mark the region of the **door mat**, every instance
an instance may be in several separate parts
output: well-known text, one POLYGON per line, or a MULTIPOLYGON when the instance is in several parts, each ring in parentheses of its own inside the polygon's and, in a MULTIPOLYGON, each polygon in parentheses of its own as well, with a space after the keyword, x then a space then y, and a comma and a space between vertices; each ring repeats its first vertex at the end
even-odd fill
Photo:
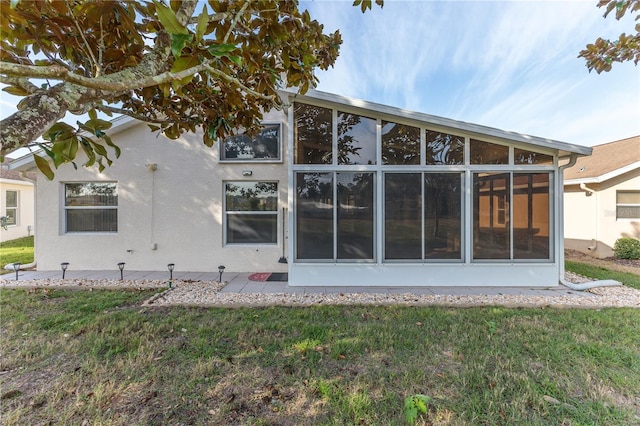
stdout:
POLYGON ((255 281, 262 282, 267 281, 271 273, 253 273, 247 278, 251 281, 255 281))
POLYGON ((252 273, 248 278, 249 280, 254 281, 262 282, 266 281, 273 282, 284 282, 288 281, 288 273, 252 273))
POLYGON ((267 281, 271 281, 284 282, 288 281, 288 273, 271 273, 269 277, 268 276, 267 281))

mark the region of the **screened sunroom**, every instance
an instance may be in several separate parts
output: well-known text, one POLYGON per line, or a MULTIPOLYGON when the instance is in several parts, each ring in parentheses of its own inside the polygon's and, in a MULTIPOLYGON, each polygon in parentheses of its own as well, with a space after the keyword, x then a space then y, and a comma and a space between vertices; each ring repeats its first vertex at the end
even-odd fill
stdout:
POLYGON ((507 132, 316 92, 310 96, 294 96, 289 111, 289 209, 289 285, 447 286, 456 285, 501 286, 557 286, 561 267, 561 165, 571 156, 584 155, 582 147, 507 132))

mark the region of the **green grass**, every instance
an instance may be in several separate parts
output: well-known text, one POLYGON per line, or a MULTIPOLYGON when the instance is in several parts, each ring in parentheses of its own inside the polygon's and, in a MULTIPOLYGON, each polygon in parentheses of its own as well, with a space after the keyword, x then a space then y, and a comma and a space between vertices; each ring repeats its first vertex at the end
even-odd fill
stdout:
POLYGON ((12 273, 12 271, 2 269, 6 264, 18 262, 24 264, 32 263, 34 260, 34 237, 30 236, 0 243, 0 274, 12 273))
POLYGON ((612 279, 620 282, 627 286, 635 288, 640 290, 640 275, 629 273, 614 271, 601 267, 580 262, 566 261, 565 264, 565 270, 573 272, 588 277, 596 279, 612 279))
POLYGON ((1 289, 0 389, 2 424, 96 424, 113 425, 117 424, 368 425, 402 425, 404 399, 420 393, 431 397, 426 414, 419 415, 418 424, 490 425, 549 425, 640 424, 637 400, 640 390, 639 309, 573 310, 484 308, 462 309, 399 307, 320 306, 309 308, 212 309, 179 307, 169 308, 140 308, 141 302, 153 294, 148 291, 36 291, 1 289))

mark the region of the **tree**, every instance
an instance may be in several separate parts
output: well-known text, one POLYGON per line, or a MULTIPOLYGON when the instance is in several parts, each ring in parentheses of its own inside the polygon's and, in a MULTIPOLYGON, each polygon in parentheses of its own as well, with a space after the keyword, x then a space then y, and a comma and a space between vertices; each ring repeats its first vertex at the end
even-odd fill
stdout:
MULTIPOLYGON (((201 127, 206 146, 212 146, 216 139, 230 135, 234 129, 245 128, 249 133, 257 131, 263 111, 283 107, 277 91, 278 87, 298 87, 302 93, 317 84, 314 68, 326 69, 335 63, 341 42, 340 33, 323 34, 323 25, 312 19, 307 11, 300 11, 296 0, 234 1, 210 0, 206 3, 190 0, 164 2, 157 0, 76 0, 54 1, 0 0, 0 82, 7 84, 3 91, 23 97, 16 113, 0 121, 0 159, 17 148, 36 146, 42 148, 56 166, 74 161, 79 150, 89 159, 84 166, 98 165, 100 171, 121 153, 105 132, 112 125, 97 114, 124 114, 148 123, 153 131, 161 131, 172 140, 201 127), (67 112, 80 115, 88 112, 89 120, 74 127, 61 121, 67 112), (36 141, 42 135, 45 142, 36 141)), ((54 178, 47 159, 34 155, 35 163, 48 178, 54 178)), ((363 11, 371 8, 371 0, 355 0, 363 11)))
POLYGON ((577 57, 585 58, 587 67, 591 71, 595 69, 597 73, 611 71, 613 62, 624 62, 633 60, 636 65, 640 62, 640 0, 599 0, 598 7, 607 7, 604 15, 605 19, 614 9, 616 19, 619 20, 629 11, 636 14, 635 19, 636 23, 635 28, 636 34, 621 34, 618 39, 612 41, 607 39, 599 38, 592 44, 588 44, 584 50, 583 49, 577 57))

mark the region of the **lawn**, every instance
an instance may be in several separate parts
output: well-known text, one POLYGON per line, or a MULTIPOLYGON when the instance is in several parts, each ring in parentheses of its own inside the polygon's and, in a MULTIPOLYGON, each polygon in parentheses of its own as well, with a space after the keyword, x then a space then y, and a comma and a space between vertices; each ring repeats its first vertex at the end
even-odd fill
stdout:
POLYGON ((274 307, 257 309, 187 308, 143 308, 140 303, 153 294, 147 291, 0 290, 2 337, 0 344, 0 385, 1 423, 7 425, 40 424, 94 424, 345 425, 402 425, 404 398, 418 394, 428 395, 427 412, 418 418, 418 424, 478 425, 549 424, 559 425, 640 424, 640 309, 575 310, 483 308, 464 309, 401 307, 320 306, 309 308, 274 307))
POLYGON ((0 274, 12 273, 12 271, 3 269, 6 264, 20 262, 18 263, 25 264, 32 263, 34 260, 34 237, 30 236, 0 243, 0 274))
POLYGON ((566 261, 565 266, 566 270, 585 276, 598 279, 612 279, 620 282, 627 286, 635 288, 640 290, 640 275, 620 271, 616 271, 592 264, 582 262, 570 261, 566 261))

